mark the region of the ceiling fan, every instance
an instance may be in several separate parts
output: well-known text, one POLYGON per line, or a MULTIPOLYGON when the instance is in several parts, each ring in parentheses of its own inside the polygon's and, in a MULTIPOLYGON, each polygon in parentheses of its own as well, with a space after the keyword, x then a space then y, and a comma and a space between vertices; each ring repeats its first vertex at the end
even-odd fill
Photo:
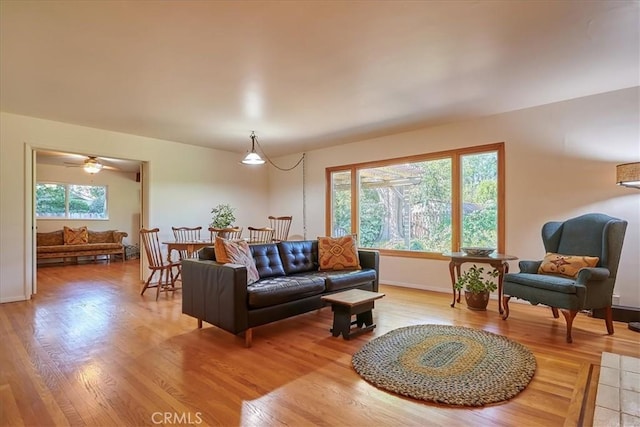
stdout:
POLYGON ((103 169, 113 170, 117 170, 116 168, 106 165, 102 162, 100 162, 96 156, 88 156, 86 160, 81 164, 66 162, 64 162, 67 167, 82 167, 85 172, 92 174, 98 173, 103 169))

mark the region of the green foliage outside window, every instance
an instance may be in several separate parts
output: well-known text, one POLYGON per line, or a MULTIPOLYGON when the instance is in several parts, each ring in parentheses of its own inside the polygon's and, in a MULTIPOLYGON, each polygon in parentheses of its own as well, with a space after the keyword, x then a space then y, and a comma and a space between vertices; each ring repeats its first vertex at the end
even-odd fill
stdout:
POLYGON ((50 183, 36 183, 36 217, 41 218, 97 219, 108 219, 107 204, 107 193, 106 186, 81 185, 50 183))
MULTIPOLYGON (((451 250, 453 231, 452 215, 453 207, 452 168, 454 157, 446 155, 442 158, 377 167, 356 169, 358 176, 357 192, 359 212, 357 233, 361 247, 410 251, 441 252, 451 250)), ((459 232, 464 246, 482 246, 497 247, 498 233, 498 194, 497 189, 498 159, 497 150, 460 155, 461 186, 458 190, 462 201, 459 232)), ((350 230, 352 222, 351 205, 352 188, 349 169, 332 172, 332 228, 335 235, 339 235, 341 230, 350 230)))

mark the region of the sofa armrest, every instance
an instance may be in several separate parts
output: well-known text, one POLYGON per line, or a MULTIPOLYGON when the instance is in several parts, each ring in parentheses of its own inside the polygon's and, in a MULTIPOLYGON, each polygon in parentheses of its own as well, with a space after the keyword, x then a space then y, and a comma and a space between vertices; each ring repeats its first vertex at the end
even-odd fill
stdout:
POLYGON ((183 283, 182 298, 182 312, 235 334, 248 330, 247 285, 247 274, 246 267, 234 264, 222 264, 215 261, 195 259, 183 259, 182 264, 182 279, 183 283))
POLYGON ((375 281, 373 285, 373 291, 378 293, 379 281, 379 252, 374 250, 358 249, 360 264, 362 268, 370 268, 376 270, 376 277, 375 281))
POLYGON ((122 244, 123 240, 124 237, 128 237, 128 233, 126 232, 118 231, 114 231, 113 234, 113 238, 115 243, 119 243, 122 244))

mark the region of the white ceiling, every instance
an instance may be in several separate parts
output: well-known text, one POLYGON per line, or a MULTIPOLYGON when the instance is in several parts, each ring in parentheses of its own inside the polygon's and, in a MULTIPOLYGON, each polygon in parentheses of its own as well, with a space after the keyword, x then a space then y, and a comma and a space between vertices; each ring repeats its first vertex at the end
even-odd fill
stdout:
POLYGON ((527 107, 640 85, 640 2, 632 1, 226 1, 0 1, 0 108, 7 112, 239 152, 247 151, 252 129, 270 157, 432 125, 527 107))

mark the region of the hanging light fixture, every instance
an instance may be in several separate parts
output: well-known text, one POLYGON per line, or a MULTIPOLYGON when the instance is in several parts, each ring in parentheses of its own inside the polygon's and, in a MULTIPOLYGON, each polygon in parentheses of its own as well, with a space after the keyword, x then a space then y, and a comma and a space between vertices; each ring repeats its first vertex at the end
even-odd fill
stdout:
POLYGON ((85 172, 92 174, 94 174, 100 172, 103 167, 103 165, 94 157, 89 157, 84 163, 83 167, 85 172))
POLYGON ((252 147, 250 151, 240 163, 251 165, 260 165, 266 163, 255 150, 256 145, 259 147, 267 162, 278 170, 286 172, 294 169, 302 164, 302 184, 303 216, 303 236, 305 240, 307 235, 306 216, 306 190, 305 153, 303 153, 299 160, 291 167, 283 167, 279 166, 272 161, 260 145, 254 132, 252 131, 251 135, 252 147))
POLYGON ((254 165, 260 165, 266 163, 255 150, 256 137, 253 131, 250 136, 252 142, 252 146, 251 150, 245 157, 242 161, 243 164, 254 165))
POLYGON ((617 184, 623 186, 627 187, 631 187, 640 189, 640 162, 633 163, 621 164, 616 166, 616 180, 617 184))

